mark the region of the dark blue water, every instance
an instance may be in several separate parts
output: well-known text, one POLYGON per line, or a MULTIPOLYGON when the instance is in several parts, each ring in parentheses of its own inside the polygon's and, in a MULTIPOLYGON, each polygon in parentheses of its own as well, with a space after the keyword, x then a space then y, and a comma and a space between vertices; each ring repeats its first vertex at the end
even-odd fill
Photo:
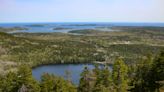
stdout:
POLYGON ((80 22, 82 23, 75 22, 77 23, 73 22, 75 23, 0 23, 0 27, 23 27, 28 28, 28 30, 18 31, 15 32, 22 32, 37 33, 43 33, 60 32, 67 33, 68 31, 80 29, 93 29, 99 27, 105 27, 120 26, 151 26, 160 27, 164 27, 164 23, 94 23, 96 22, 92 23, 84 23, 80 22), (67 29, 59 30, 52 30, 55 28, 65 28, 67 29), (32 25, 44 25, 42 26, 30 26, 32 25))
POLYGON ((71 79, 74 84, 78 84, 79 83, 80 75, 80 74, 83 70, 86 65, 89 69, 93 69, 95 67, 91 64, 58 64, 56 65, 46 65, 35 68, 32 70, 32 73, 35 79, 36 78, 37 80, 41 80, 40 79, 43 73, 45 73, 54 74, 58 76, 65 77, 66 73, 66 71, 69 71, 71 74, 72 79, 71 77, 71 79))
POLYGON ((58 64, 56 65, 48 65, 40 66, 36 68, 35 67, 32 71, 32 73, 35 79, 40 80, 42 75, 43 74, 45 73, 54 74, 58 76, 60 76, 64 78, 65 78, 66 72, 67 71, 69 71, 71 75, 71 79, 73 83, 77 85, 79 83, 80 75, 86 65, 90 70, 94 68, 94 65, 92 64, 58 64))

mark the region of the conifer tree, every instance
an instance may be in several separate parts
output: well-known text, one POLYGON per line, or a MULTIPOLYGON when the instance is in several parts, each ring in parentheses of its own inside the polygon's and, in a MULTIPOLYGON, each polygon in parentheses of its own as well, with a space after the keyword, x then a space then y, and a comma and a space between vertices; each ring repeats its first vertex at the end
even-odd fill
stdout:
POLYGON ((54 88, 54 82, 55 80, 53 75, 50 75, 46 73, 47 74, 43 74, 41 78, 41 83, 40 84, 41 88, 41 92, 53 92, 54 88))
POLYGON ((0 81, 0 92, 17 92, 16 87, 17 89, 17 78, 16 73, 12 72, 7 73, 5 76, 1 76, 0 81))
POLYGON ((19 89, 18 87, 19 90, 23 85, 27 87, 28 92, 40 92, 40 87, 38 82, 34 79, 32 75, 32 71, 29 66, 25 65, 21 65, 18 69, 17 75, 18 79, 18 85, 19 89))
POLYGON ((107 65, 106 65, 101 69, 100 69, 96 66, 95 65, 95 69, 92 69, 98 73, 96 73, 97 75, 96 76, 95 85, 93 89, 93 92, 110 92, 112 85, 111 81, 111 77, 109 69, 107 65))
POLYGON ((79 85, 78 92, 90 92, 91 88, 90 90, 90 85, 89 81, 90 83, 89 79, 89 75, 90 71, 89 71, 88 67, 85 67, 82 73, 81 74, 80 82, 79 85))
POLYGON ((136 68, 135 76, 131 82, 133 86, 133 88, 129 89, 133 92, 149 92, 149 85, 148 81, 152 81, 150 79, 151 77, 150 70, 152 66, 152 63, 153 59, 151 55, 152 54, 147 55, 146 57, 142 58, 142 60, 137 63, 137 70, 136 68))
POLYGON ((128 80, 127 82, 127 67, 123 60, 121 59, 123 58, 119 58, 114 62, 112 76, 113 82, 115 87, 114 87, 116 90, 116 92, 127 92, 128 85, 127 84, 128 80))
POLYGON ((94 76, 98 76, 99 75, 101 71, 98 64, 95 64, 94 66, 93 73, 96 75, 94 76))
POLYGON ((47 74, 43 74, 41 82, 40 86, 41 84, 41 92, 76 92, 77 91, 75 86, 71 83, 68 81, 63 79, 63 78, 52 75, 45 73, 47 74))
POLYGON ((147 83, 148 81, 148 85, 150 92, 159 92, 161 86, 162 88, 164 85, 163 81, 164 83, 164 51, 162 51, 159 56, 157 56, 152 65, 151 69, 149 73, 147 83), (149 77, 150 76, 152 77, 149 77))

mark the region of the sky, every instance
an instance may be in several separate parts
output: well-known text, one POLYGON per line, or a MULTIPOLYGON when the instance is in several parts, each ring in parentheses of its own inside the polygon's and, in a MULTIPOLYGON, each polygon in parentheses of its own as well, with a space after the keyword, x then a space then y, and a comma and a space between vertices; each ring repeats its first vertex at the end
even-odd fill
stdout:
POLYGON ((0 23, 13 22, 164 22, 164 0, 0 0, 0 23))

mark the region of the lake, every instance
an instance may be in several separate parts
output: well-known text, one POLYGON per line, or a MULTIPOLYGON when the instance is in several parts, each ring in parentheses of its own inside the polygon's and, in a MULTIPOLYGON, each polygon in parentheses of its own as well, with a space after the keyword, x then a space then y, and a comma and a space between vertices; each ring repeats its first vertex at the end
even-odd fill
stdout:
POLYGON ((77 85, 79 83, 80 75, 86 65, 89 69, 93 69, 94 67, 94 65, 92 64, 56 64, 54 65, 45 65, 37 67, 32 70, 33 77, 38 80, 40 80, 43 73, 56 74, 54 75, 60 76, 65 78, 66 72, 67 71, 69 71, 71 74, 72 79, 71 77, 71 79, 73 83, 77 85))

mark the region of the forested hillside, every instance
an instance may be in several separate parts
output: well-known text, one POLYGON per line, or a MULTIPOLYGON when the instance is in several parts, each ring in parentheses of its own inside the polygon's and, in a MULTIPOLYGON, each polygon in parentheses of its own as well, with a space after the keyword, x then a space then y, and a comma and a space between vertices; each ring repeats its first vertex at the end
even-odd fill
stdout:
POLYGON ((95 67, 93 70, 89 70, 86 66, 84 69, 82 73, 81 72, 81 77, 79 85, 73 85, 69 79, 69 78, 65 80, 63 78, 55 76, 56 75, 46 74, 46 73, 42 75, 41 81, 37 81, 32 77, 32 73, 30 68, 26 65, 23 65, 19 67, 17 72, 10 72, 5 75, 1 75, 0 78, 0 92, 163 92, 164 90, 164 82, 163 84, 164 78, 164 52, 161 52, 159 55, 154 58, 150 56, 148 56, 139 62, 135 64, 131 67, 124 63, 123 58, 119 57, 118 57, 113 65, 113 69, 112 71, 108 69, 107 65, 106 64, 103 68, 101 67, 100 69, 99 65, 95 65, 95 67))
POLYGON ((164 33, 163 28, 138 28, 133 27, 131 28, 127 28, 117 27, 117 30, 123 30, 121 31, 111 31, 113 32, 106 31, 90 30, 86 29, 79 32, 81 33, 75 32, 79 30, 72 31, 77 34, 67 33, 15 33, 11 34, 0 32, 0 74, 1 72, 0 81, 0 92, 18 92, 84 92, 128 92, 126 91, 135 92, 159 92, 159 90, 163 90, 164 66, 164 55, 162 51, 164 50, 164 33), (98 61, 106 65, 102 68, 100 68, 99 65, 95 65, 95 69, 90 70, 86 67, 81 75, 80 83, 77 85, 72 84, 71 80, 66 80, 62 78, 55 75, 47 74, 43 74, 41 81, 37 81, 33 78, 31 73, 31 69, 40 65, 48 64, 85 63, 97 63, 98 61), (109 69, 105 66, 109 64, 113 65, 113 69, 109 71, 109 69))

